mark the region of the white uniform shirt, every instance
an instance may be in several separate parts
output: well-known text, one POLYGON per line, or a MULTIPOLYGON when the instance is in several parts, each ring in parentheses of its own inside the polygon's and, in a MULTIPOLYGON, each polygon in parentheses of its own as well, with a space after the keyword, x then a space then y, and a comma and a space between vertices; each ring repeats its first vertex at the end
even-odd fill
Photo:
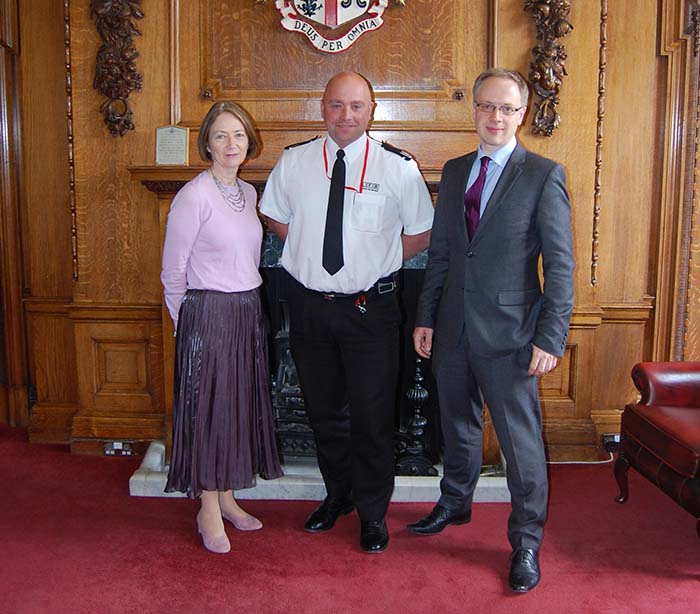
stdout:
POLYGON ((429 192, 415 161, 383 148, 377 141, 364 136, 345 147, 346 179, 343 218, 344 266, 332 277, 322 266, 323 242, 331 174, 338 147, 331 138, 320 138, 285 150, 270 175, 260 205, 260 210, 264 215, 289 226, 281 260, 282 266, 305 287, 318 291, 350 294, 369 289, 377 280, 400 269, 403 258, 401 234, 416 235, 432 228, 433 208, 429 192))

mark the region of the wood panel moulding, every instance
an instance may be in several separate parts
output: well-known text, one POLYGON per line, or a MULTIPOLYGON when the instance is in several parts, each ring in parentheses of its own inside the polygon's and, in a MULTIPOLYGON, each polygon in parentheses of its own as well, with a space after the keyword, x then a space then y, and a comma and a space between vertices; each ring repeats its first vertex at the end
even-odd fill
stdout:
POLYGON ((590 461, 599 459, 599 452, 595 427, 592 421, 588 418, 583 419, 569 418, 560 420, 544 418, 543 423, 543 438, 545 442, 548 461, 569 461, 573 459, 584 461, 590 461))
POLYGON ((601 320, 594 314, 583 310, 573 315, 565 354, 555 371, 540 379, 540 394, 543 412, 543 434, 550 460, 576 459, 581 460, 589 460, 597 458, 595 428, 590 416, 593 382, 591 366, 594 359, 596 330, 601 320))
POLYGON ((18 38, 17 34, 18 28, 17 0, 0 0, 0 38, 4 46, 17 52, 17 44, 18 38))
POLYGON ((30 417, 29 432, 30 441, 37 443, 69 443, 72 421, 78 409, 78 392, 73 324, 68 316, 67 299, 42 300, 38 299, 26 299, 25 304, 32 385, 35 397, 30 417))
POLYGON ((73 304, 68 309, 74 324, 78 374, 80 411, 73 419, 71 440, 90 438, 103 439, 155 439, 164 437, 165 411, 163 391, 163 361, 160 305, 148 306, 73 304))
POLYGON ((540 378, 539 387, 541 397, 546 400, 548 408, 555 409, 561 413, 573 412, 576 400, 575 389, 578 346, 567 344, 565 351, 556 369, 540 378))
POLYGON ((645 297, 645 301, 638 304, 606 304, 602 306, 603 318, 596 340, 597 359, 590 370, 591 376, 596 384, 591 415, 596 431, 596 441, 601 444, 603 435, 619 433, 622 409, 626 403, 635 400, 639 395, 633 384, 630 375, 632 367, 646 356, 645 343, 653 312, 653 297, 645 297))
POLYGON ((637 304, 603 304, 603 320, 596 334, 595 342, 596 356, 589 369, 590 377, 595 384, 591 404, 591 418, 595 424, 599 444, 603 434, 619 432, 619 419, 621 411, 625 404, 636 398, 637 392, 631 380, 630 373, 633 366, 648 354, 646 347, 647 332, 653 313, 653 303, 650 296, 645 302, 637 304))

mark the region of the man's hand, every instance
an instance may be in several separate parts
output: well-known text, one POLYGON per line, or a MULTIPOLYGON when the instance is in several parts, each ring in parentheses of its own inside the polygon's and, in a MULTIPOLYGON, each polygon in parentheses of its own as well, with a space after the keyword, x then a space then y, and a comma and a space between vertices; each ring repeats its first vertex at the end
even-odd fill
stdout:
POLYGON ((414 347, 417 354, 424 358, 430 358, 431 356, 433 332, 433 328, 423 327, 416 327, 413 332, 414 347))
MULTIPOLYGON (((546 352, 538 347, 533 345, 533 349, 531 362, 529 366, 528 375, 542 376, 555 368, 558 363, 558 358, 555 356, 546 352)), ((414 333, 414 340, 415 338, 415 331, 414 333)))

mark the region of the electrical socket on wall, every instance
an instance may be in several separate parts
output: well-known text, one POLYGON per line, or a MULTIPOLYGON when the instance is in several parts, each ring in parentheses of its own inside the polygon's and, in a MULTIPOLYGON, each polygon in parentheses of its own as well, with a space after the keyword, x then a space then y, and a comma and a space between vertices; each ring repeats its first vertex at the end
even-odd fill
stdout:
POLYGON ((104 442, 104 454, 108 456, 131 456, 133 452, 132 442, 124 441, 111 441, 107 442, 104 442))
POLYGON ((602 439, 602 443, 603 449, 610 453, 614 453, 618 451, 620 440, 620 434, 603 434, 602 439))

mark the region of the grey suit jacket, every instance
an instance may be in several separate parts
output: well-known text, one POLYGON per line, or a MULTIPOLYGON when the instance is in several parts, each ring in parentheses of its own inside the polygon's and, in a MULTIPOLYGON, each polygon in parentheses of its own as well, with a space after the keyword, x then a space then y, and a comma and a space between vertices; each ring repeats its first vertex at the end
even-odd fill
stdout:
POLYGON ((416 325, 435 329, 434 343, 455 347, 463 331, 471 350, 482 355, 502 355, 523 347, 531 343, 554 355, 563 356, 573 304, 573 258, 570 203, 567 195, 563 168, 552 161, 527 151, 518 144, 504 170, 488 203, 471 243, 468 238, 464 213, 464 196, 468 177, 476 152, 448 161, 443 168, 424 283, 418 304, 416 325), (538 272, 538 262, 541 254, 545 284, 541 287, 538 272))

